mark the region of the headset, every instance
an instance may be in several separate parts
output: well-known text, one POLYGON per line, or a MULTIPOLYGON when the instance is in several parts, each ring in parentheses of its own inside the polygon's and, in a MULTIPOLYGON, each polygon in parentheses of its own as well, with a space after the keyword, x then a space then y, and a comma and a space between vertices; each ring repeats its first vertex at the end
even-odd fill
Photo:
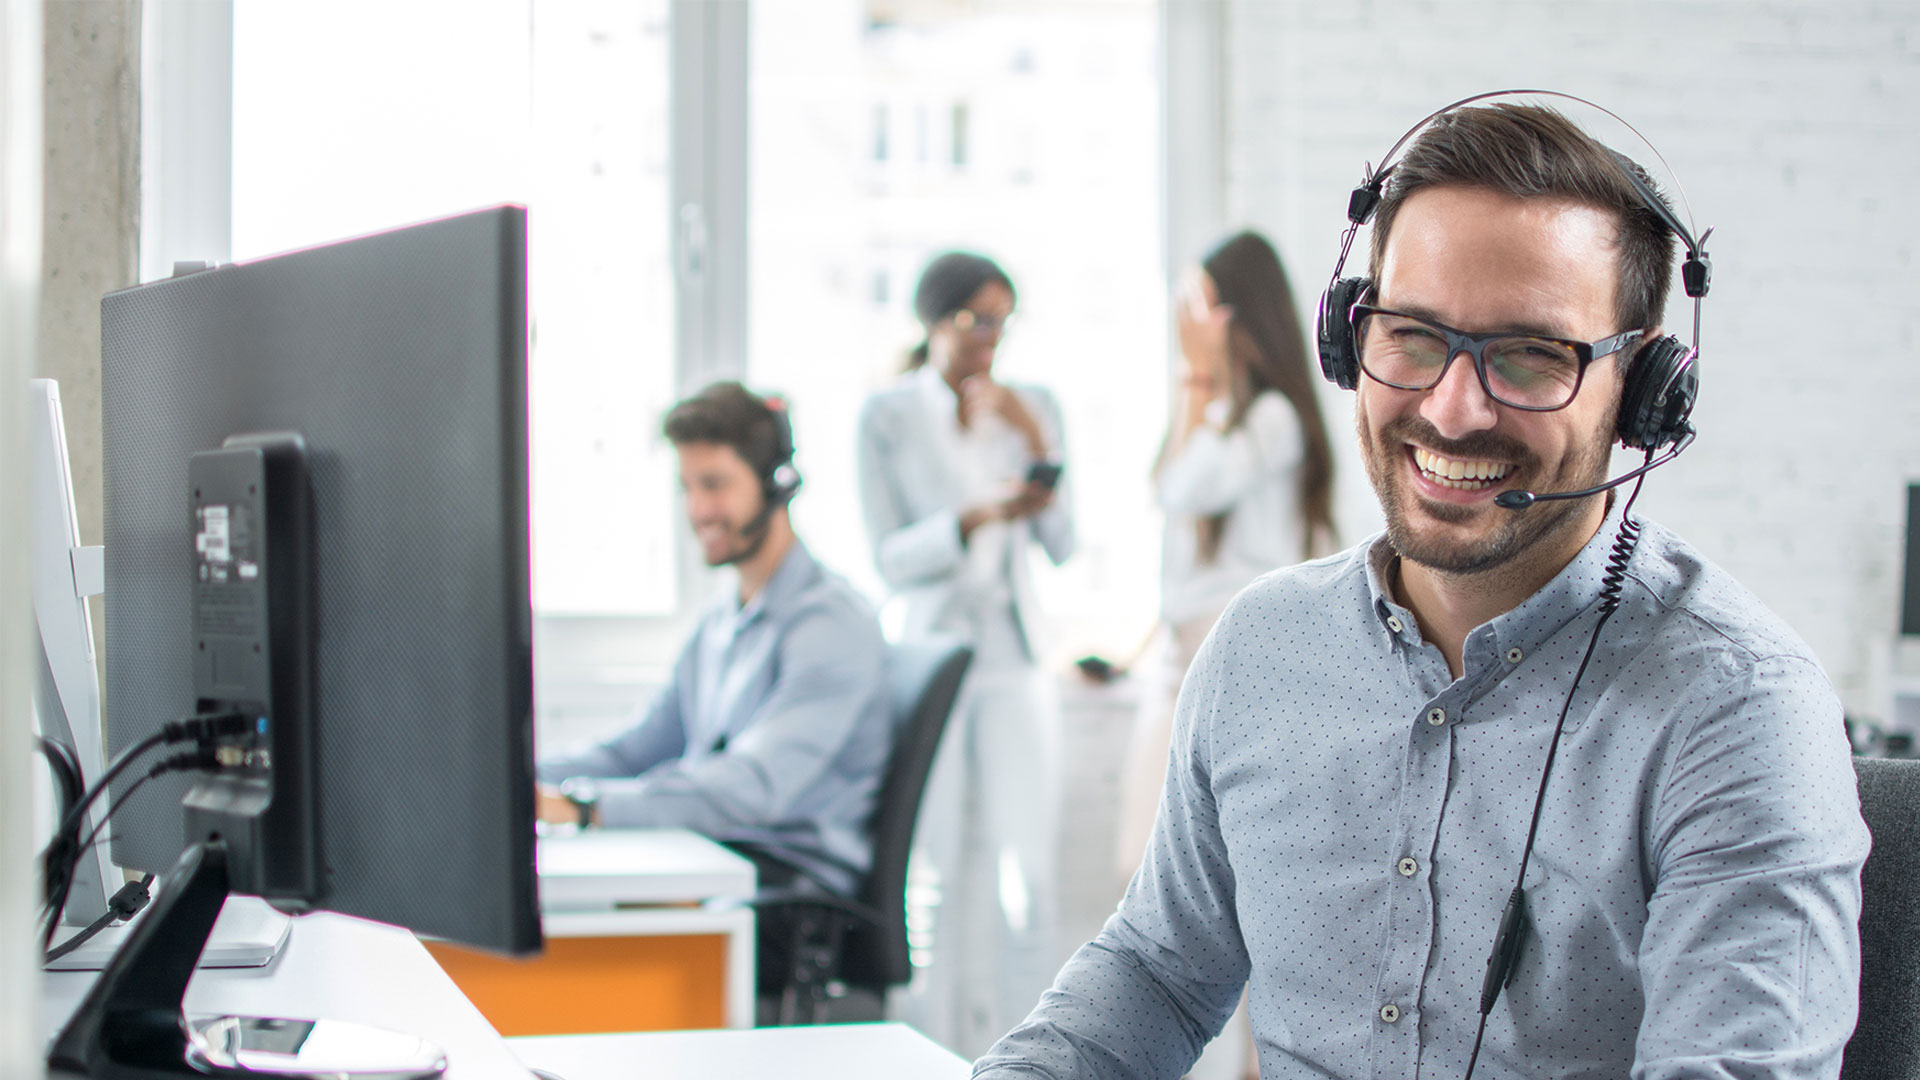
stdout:
MULTIPOLYGON (((1704 246, 1712 228, 1696 239, 1631 159, 1609 148, 1627 180, 1648 208, 1685 247, 1686 257, 1682 265, 1682 287, 1695 303, 1691 346, 1671 334, 1640 345, 1627 369, 1615 433, 1622 446, 1648 452, 1649 463, 1594 490, 1560 493, 1505 492, 1498 502, 1504 508, 1518 510, 1540 500, 1583 497, 1606 490, 1670 460, 1690 443, 1695 432, 1689 420, 1697 397, 1701 300, 1710 288, 1711 262, 1704 246), (1674 449, 1656 462, 1652 453, 1671 444, 1674 449)), ((1664 166, 1665 160, 1648 140, 1622 118, 1585 98, 1550 90, 1509 89, 1478 94, 1451 103, 1424 118, 1392 145, 1377 170, 1369 165, 1360 184, 1350 194, 1346 228, 1330 284, 1320 299, 1315 334, 1323 376, 1343 389, 1356 389, 1362 376, 1352 311, 1372 293, 1374 283, 1367 277, 1341 277, 1357 230, 1371 219, 1398 164, 1394 155, 1437 119, 1470 104, 1494 98, 1527 95, 1553 97, 1580 103, 1613 118, 1639 138, 1664 166)))
POLYGON ((762 508, 737 531, 753 543, 748 555, 758 551, 774 513, 788 505, 797 494, 802 484, 802 477, 793 463, 795 448, 789 406, 784 397, 769 395, 760 399, 772 422, 774 439, 773 452, 766 468, 762 470, 757 467, 764 497, 762 508))
POLYGON ((802 483, 802 478, 793 463, 795 448, 789 405, 783 397, 771 395, 761 399, 768 411, 774 427, 774 451, 769 469, 761 474, 761 478, 768 506, 773 508, 784 507, 795 497, 802 483))

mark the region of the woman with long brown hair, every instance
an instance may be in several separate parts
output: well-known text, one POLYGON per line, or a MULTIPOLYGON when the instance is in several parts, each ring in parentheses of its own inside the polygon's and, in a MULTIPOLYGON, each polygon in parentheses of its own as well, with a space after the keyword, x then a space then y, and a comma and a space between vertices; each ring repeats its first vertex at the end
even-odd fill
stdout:
POLYGON ((1154 471, 1157 499, 1168 519, 1168 549, 1163 562, 1163 616, 1173 628, 1202 619, 1201 635, 1230 598, 1260 573, 1333 550, 1332 457, 1310 370, 1303 331, 1283 267, 1271 245, 1256 232, 1241 232, 1214 248, 1192 279, 1175 313, 1185 368, 1176 409, 1154 471))
MULTIPOLYGON (((1175 299, 1175 318, 1184 367, 1169 426, 1152 474, 1156 500, 1165 515, 1160 618, 1166 629, 1160 691, 1145 689, 1123 786, 1118 857, 1121 872, 1130 877, 1146 844, 1161 787, 1172 729, 1174 700, 1186 669, 1217 617, 1237 593, 1262 573, 1336 550, 1332 514, 1332 455, 1314 387, 1303 329, 1282 264, 1269 241, 1249 230, 1228 238, 1209 253, 1175 299)), ((1243 1035, 1220 1039, 1194 1075, 1242 1075, 1247 1069, 1243 1035)))

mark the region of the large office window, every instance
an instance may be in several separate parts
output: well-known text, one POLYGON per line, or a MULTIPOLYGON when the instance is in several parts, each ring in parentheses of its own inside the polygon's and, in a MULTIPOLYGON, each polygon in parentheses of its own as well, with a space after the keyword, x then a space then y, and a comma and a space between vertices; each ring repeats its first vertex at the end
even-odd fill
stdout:
POLYGON ((879 597, 858 515, 853 424, 863 396, 893 377, 918 334, 908 312, 916 273, 930 256, 952 246, 986 251, 1002 261, 1021 287, 1021 322, 1002 350, 1003 375, 1048 384, 1064 403, 1083 542, 1067 569, 1039 577, 1045 601, 1069 622, 1062 647, 1123 652, 1153 619, 1158 542, 1146 477, 1165 414, 1165 317, 1158 134, 1158 6, 1151 0, 828 0, 717 4, 696 0, 471 0, 393 5, 345 0, 321 19, 297 5, 233 5, 232 256, 251 257, 506 200, 528 203, 531 234, 534 602, 553 647, 541 659, 573 665, 563 678, 643 684, 671 652, 674 626, 704 600, 708 583, 689 562, 660 416, 674 398, 715 377, 739 377, 793 399, 806 484, 795 517, 817 552, 879 597))
POLYGON ((1145 633, 1155 616, 1159 537, 1147 477, 1166 415, 1166 315, 1160 237, 1158 10, 1153 0, 975 0, 820 0, 809 4, 761 3, 752 7, 749 102, 749 376, 755 384, 791 396, 806 487, 796 504, 796 523, 817 554, 878 595, 880 588, 860 521, 854 455, 856 417, 864 395, 898 375, 905 353, 921 337, 909 309, 918 271, 932 255, 956 246, 991 254, 1010 272, 1020 292, 1020 320, 1003 343, 996 374, 1049 386, 1064 405, 1080 526, 1080 552, 1063 570, 1038 577, 1062 650, 1124 653, 1145 633))
POLYGON ((529 381, 531 398, 534 604, 542 615, 672 616, 678 607, 671 453, 656 436, 658 419, 674 396, 674 280, 669 248, 669 0, 462 0, 458 3, 392 3, 342 0, 321 14, 304 5, 238 4, 233 21, 232 254, 243 259, 505 201, 528 204, 533 347, 529 381))

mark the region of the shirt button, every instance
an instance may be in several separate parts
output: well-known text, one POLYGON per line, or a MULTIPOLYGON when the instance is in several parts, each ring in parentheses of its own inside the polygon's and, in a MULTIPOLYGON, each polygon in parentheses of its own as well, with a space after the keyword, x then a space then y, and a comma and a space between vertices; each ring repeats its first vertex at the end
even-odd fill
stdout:
POLYGON ((1506 654, 1507 661, 1511 664, 1517 664, 1523 659, 1524 653, 1519 647, 1509 648, 1506 654))
POLYGON ((1381 1019, 1388 1024, 1396 1023, 1400 1017, 1400 1010, 1398 1006, 1394 1004, 1387 1004, 1381 1007, 1379 1014, 1381 1019))
POLYGON ((1396 616, 1390 616, 1386 623, 1394 633, 1403 632, 1404 626, 1401 620, 1396 616))
POLYGON ((1430 725, 1437 726, 1444 725, 1447 721, 1445 710, 1436 706, 1427 713, 1427 721, 1430 725))
POLYGON ((1413 877, 1418 871, 1419 865, 1413 857, 1402 857, 1397 864, 1398 872, 1405 877, 1413 877))

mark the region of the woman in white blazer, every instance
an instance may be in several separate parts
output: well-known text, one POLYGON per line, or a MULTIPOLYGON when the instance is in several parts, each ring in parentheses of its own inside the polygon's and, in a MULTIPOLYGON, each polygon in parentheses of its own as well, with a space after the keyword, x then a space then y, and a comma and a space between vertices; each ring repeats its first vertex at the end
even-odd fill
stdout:
POLYGON ((1054 843, 1057 815, 1056 718, 1036 661, 1043 629, 1030 578, 1029 552, 1036 545, 1057 565, 1072 553, 1075 542, 1060 407, 1043 388, 999 383, 992 375, 993 356, 1017 301, 1012 281, 995 263, 978 255, 954 252, 936 258, 923 273, 913 303, 927 334, 901 378, 866 401, 858 428, 863 514, 877 567, 900 606, 903 639, 944 635, 964 639, 976 650, 966 690, 949 723, 923 808, 918 834, 917 894, 926 898, 917 944, 931 951, 906 1004, 919 1027, 963 1056, 976 1057, 1031 1008, 1054 974, 1054 843))

